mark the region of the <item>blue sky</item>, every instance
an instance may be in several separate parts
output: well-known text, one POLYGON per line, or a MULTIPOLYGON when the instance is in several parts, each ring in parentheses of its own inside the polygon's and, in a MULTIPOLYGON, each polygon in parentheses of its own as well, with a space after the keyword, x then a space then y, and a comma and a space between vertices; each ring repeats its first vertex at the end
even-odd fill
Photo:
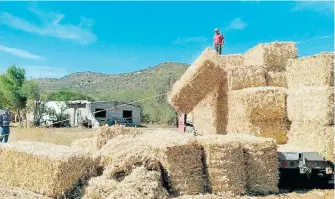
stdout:
POLYGON ((225 42, 224 54, 241 53, 261 42, 284 41, 297 41, 299 57, 315 54, 324 51, 334 51, 334 7, 333 2, 265 2, 260 1, 224 2, 66 2, 61 2, 1 2, 0 11, 0 73, 5 71, 9 65, 15 64, 26 69, 27 76, 35 78, 42 77, 53 77, 58 78, 70 73, 88 71, 111 74, 128 72, 143 69, 167 61, 174 61, 190 63, 199 55, 204 48, 212 46, 213 29, 218 26, 225 36, 225 42))

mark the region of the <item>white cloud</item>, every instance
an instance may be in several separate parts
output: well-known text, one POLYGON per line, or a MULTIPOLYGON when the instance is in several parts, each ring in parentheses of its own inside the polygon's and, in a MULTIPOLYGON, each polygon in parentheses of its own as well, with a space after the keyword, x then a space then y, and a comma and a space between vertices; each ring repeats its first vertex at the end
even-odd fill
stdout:
POLYGON ((30 9, 30 11, 37 15, 43 23, 38 25, 21 18, 14 16, 9 13, 5 12, 0 13, 0 23, 8 26, 12 28, 35 34, 49 36, 57 38, 71 40, 86 44, 96 41, 97 37, 90 28, 93 24, 93 20, 81 16, 81 21, 79 25, 65 24, 61 24, 62 20, 65 18, 65 14, 55 13, 44 13, 36 9, 30 9))
POLYGON ((22 49, 13 48, 2 45, 0 45, 0 51, 6 52, 20 57, 28 59, 37 60, 44 59, 44 58, 38 55, 36 55, 27 51, 26 51, 22 49))
POLYGON ((22 66, 22 68, 24 68, 26 72, 26 78, 30 79, 31 78, 35 79, 38 78, 59 78, 63 77, 68 74, 67 68, 48 66, 37 66, 29 65, 27 66, 22 66))
POLYGON ((301 2, 295 2, 295 6, 292 9, 293 12, 300 11, 311 11, 318 12, 322 14, 333 14, 334 12, 334 2, 332 1, 303 1, 301 2))
POLYGON ((191 37, 182 39, 180 38, 176 39, 173 43, 173 44, 178 45, 180 45, 192 43, 203 43, 207 41, 207 38, 203 36, 198 36, 200 37, 191 37))
POLYGON ((243 30, 247 25, 248 24, 241 19, 243 18, 235 18, 235 19, 231 21, 228 27, 228 30, 243 30))

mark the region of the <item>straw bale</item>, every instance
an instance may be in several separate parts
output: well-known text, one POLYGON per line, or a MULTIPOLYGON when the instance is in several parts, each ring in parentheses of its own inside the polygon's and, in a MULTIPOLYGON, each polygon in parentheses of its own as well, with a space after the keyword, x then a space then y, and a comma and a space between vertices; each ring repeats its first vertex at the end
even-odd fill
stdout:
POLYGON ((143 167, 139 167, 134 169, 132 173, 126 177, 123 181, 119 183, 114 191, 109 195, 108 199, 128 198, 151 199, 168 199, 169 197, 168 192, 164 188, 162 184, 160 172, 154 171, 149 171, 143 167))
POLYGON ((244 58, 243 54, 230 54, 228 55, 221 55, 220 57, 223 63, 225 63, 225 65, 230 66, 242 66, 244 63, 244 58))
POLYGON ((90 154, 67 146, 63 146, 46 143, 32 142, 18 142, 14 144, 0 144, 0 182, 9 186, 16 186, 28 189, 34 192, 43 194, 52 197, 59 197, 67 191, 71 189, 73 184, 85 177, 89 177, 94 171, 95 168, 94 161, 90 154))
POLYGON ((289 88, 298 88, 302 86, 311 86, 315 87, 330 86, 334 86, 334 53, 322 53, 312 56, 305 57, 298 59, 289 61, 286 68, 287 83, 289 88))
POLYGON ((104 174, 112 177, 121 172, 129 174, 135 166, 142 165, 151 170, 161 170, 164 174, 166 183, 171 193, 180 194, 187 193, 185 194, 201 193, 204 182, 203 167, 201 159, 202 157, 202 148, 192 142, 192 136, 183 135, 174 131, 154 131, 141 134, 135 138, 128 135, 120 136, 116 138, 109 140, 107 144, 101 148, 101 164, 107 167, 104 174))
POLYGON ((288 134, 289 139, 288 144, 294 145, 298 147, 304 148, 311 149, 318 152, 327 160, 334 162, 334 130, 335 130, 334 126, 324 126, 319 124, 319 122, 292 122, 291 128, 288 134))
POLYGON ((253 88, 248 88, 240 90, 233 91, 229 91, 228 94, 229 120, 230 119, 238 120, 242 118, 246 118, 249 120, 254 121, 277 120, 286 118, 286 89, 278 87, 255 87, 253 88))
POLYGON ((211 136, 199 138, 199 140, 204 148, 204 153, 206 165, 206 171, 209 180, 211 193, 214 193, 219 195, 223 195, 227 194, 234 195, 244 194, 245 190, 246 182, 244 159, 244 155, 240 143, 236 142, 236 140, 233 140, 226 136, 220 135, 215 136, 211 136))
POLYGON ((270 71, 266 73, 266 84, 267 86, 278 87, 282 87, 287 88, 286 73, 284 72, 274 72, 270 71))
POLYGON ((200 133, 204 135, 207 134, 226 134, 227 121, 228 111, 228 100, 226 91, 221 87, 219 87, 211 93, 204 99, 192 110, 193 118, 193 124, 195 129, 200 133))
POLYGON ((106 198, 114 192, 117 188, 117 186, 119 182, 113 179, 109 179, 105 176, 98 176, 100 177, 95 177, 90 179, 88 183, 88 185, 85 189, 85 193, 82 199, 101 199, 106 198))
POLYGON ((87 150, 93 152, 93 153, 98 151, 97 142, 97 137, 92 137, 94 138, 87 138, 77 139, 72 142, 71 145, 72 148, 81 149, 87 150))
POLYGON ((156 135, 157 141, 151 142, 151 146, 154 150, 157 157, 160 163, 163 168, 163 173, 167 184, 168 190, 172 195, 195 194, 202 193, 205 187, 204 186, 206 182, 202 159, 203 151, 201 146, 195 141, 193 137, 183 136, 182 134, 171 132, 165 135, 162 133, 156 135), (163 138, 167 139, 163 141, 158 140, 163 138))
POLYGON ((228 85, 228 89, 231 90, 238 90, 250 87, 264 87, 266 86, 266 82, 265 75, 266 77, 266 72, 263 67, 259 66, 241 66, 241 65, 237 67, 227 67, 228 85))
POLYGON ((303 87, 295 89, 288 89, 287 106, 287 110, 288 116, 291 121, 306 121, 317 122, 321 125, 330 125, 334 124, 334 87, 303 87))
POLYGON ((287 138, 288 126, 288 121, 284 119, 285 120, 278 120, 256 121, 251 121, 244 118, 242 118, 238 120, 230 119, 228 121, 227 130, 228 134, 234 134, 245 133, 259 137, 270 138, 271 138, 275 139, 278 144, 283 144, 287 143, 288 137, 287 138))
POLYGON ((224 69, 225 65, 221 57, 217 52, 210 48, 206 48, 203 52, 197 59, 186 71, 181 77, 173 86, 171 91, 168 96, 168 101, 177 112, 186 113, 186 114, 192 111, 192 110, 204 97, 220 85, 222 85, 222 81, 225 77, 226 73, 224 69))
POLYGON ((279 191, 278 186, 278 179, 279 175, 278 170, 278 165, 277 145, 274 139, 268 138, 262 138, 253 136, 246 134, 234 134, 228 136, 240 143, 243 149, 244 153, 245 164, 246 180, 246 186, 247 190, 253 192, 263 194, 276 193, 279 191))
POLYGON ((2 184, 0 184, 0 198, 3 199, 41 199, 53 199, 39 194, 37 194, 28 190, 23 189, 18 187, 5 186, 2 184))
POLYGON ((132 128, 126 127, 122 125, 113 125, 112 127, 104 126, 99 128, 97 132, 97 145, 98 149, 101 149, 102 146, 106 144, 108 140, 116 136, 121 135, 127 135, 127 134, 135 136, 139 134, 141 132, 136 129, 137 128, 132 128))
POLYGON ((250 49, 244 54, 244 65, 248 66, 251 65, 255 65, 262 66, 268 71, 284 71, 285 69, 286 64, 289 59, 297 58, 297 51, 296 44, 293 42, 274 42, 270 43, 264 43, 266 44, 261 43, 250 49))

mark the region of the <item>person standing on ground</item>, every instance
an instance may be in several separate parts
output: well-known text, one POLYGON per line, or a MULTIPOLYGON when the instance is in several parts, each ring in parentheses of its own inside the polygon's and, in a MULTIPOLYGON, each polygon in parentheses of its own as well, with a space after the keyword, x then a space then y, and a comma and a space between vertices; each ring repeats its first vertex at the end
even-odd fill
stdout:
POLYGON ((0 131, 1 137, 0 142, 7 143, 8 141, 9 134, 10 132, 10 121, 11 119, 10 114, 8 109, 6 109, 2 115, 0 112, 0 123, 1 121, 0 127, 0 131))
POLYGON ((215 34, 213 40, 213 46, 217 53, 218 52, 221 56, 222 50, 222 48, 224 44, 224 38, 222 34, 220 33, 218 28, 217 28, 214 30, 215 34))

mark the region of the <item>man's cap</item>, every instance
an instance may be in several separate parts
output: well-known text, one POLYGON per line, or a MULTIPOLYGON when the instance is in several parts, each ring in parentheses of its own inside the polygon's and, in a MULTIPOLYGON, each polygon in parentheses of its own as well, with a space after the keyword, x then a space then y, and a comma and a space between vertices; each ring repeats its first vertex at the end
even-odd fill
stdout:
POLYGON ((217 32, 220 30, 217 28, 215 28, 214 31, 217 32))

